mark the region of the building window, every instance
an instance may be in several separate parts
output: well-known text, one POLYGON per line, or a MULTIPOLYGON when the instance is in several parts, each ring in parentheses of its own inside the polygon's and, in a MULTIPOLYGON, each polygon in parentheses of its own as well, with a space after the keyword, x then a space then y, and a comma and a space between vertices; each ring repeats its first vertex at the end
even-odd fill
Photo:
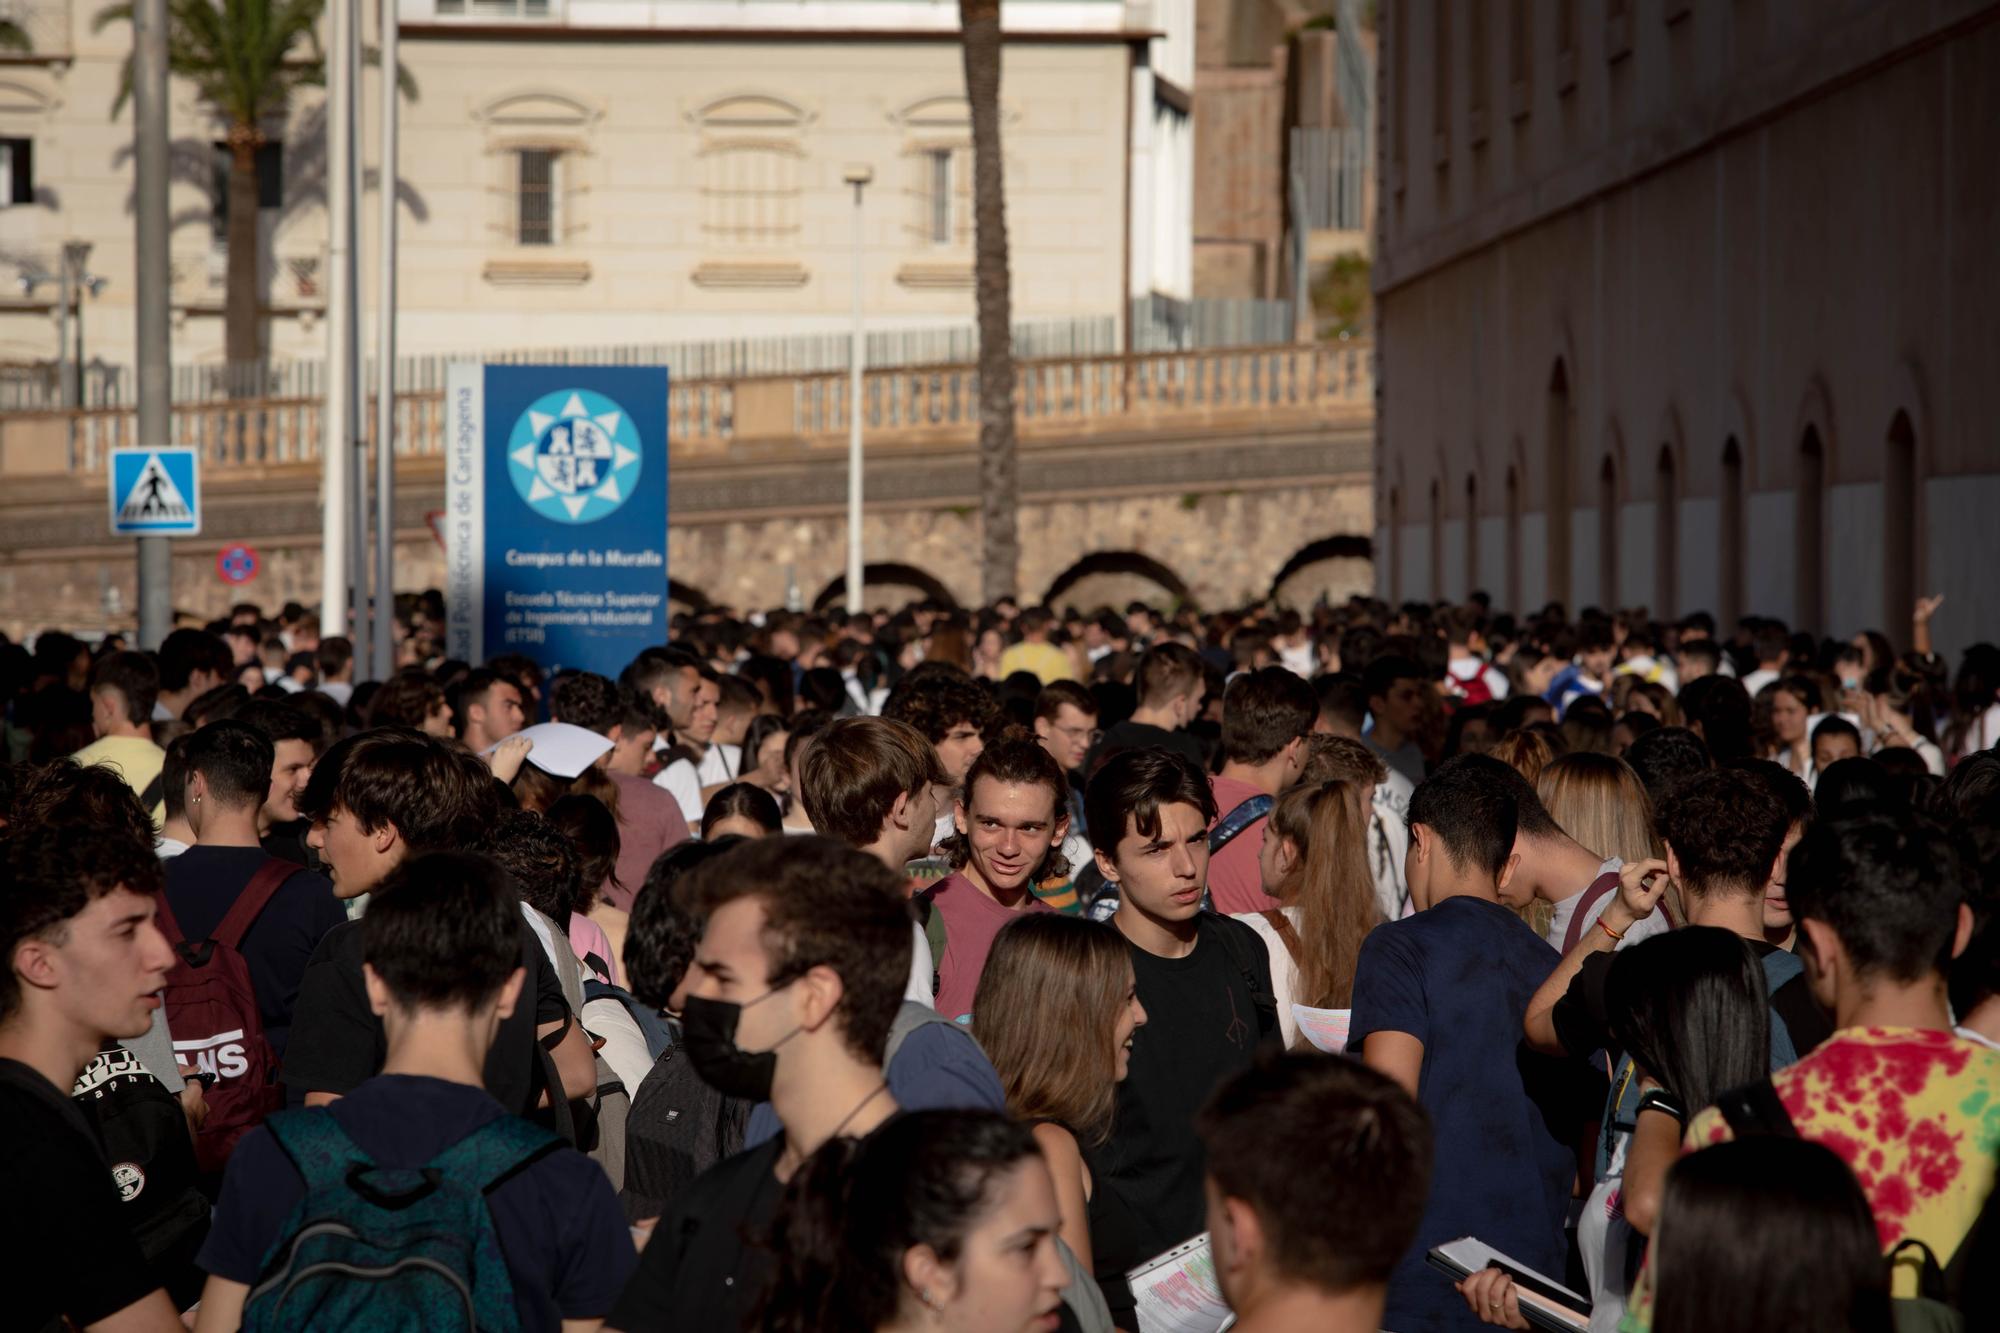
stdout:
POLYGON ((25 138, 0 138, 0 210, 13 205, 29 204, 33 203, 32 141, 25 138))
POLYGON ((1723 630, 1733 630, 1743 612, 1745 492, 1743 454, 1736 437, 1726 438, 1721 464, 1722 480, 1720 503, 1719 601, 1723 630))
POLYGON ((1662 619, 1673 617, 1678 612, 1678 573, 1679 541, 1678 523, 1679 497, 1676 462, 1672 444, 1662 445, 1656 469, 1655 590, 1654 617, 1662 619))
POLYGON ((702 115, 702 229, 706 245, 728 249, 769 251, 795 244, 802 229, 800 178, 804 152, 801 140, 804 117, 795 107, 773 98, 750 96, 730 99, 707 109, 702 115))
POLYGON ((439 17, 467 17, 489 19, 525 18, 532 19, 550 17, 550 0, 436 0, 435 14, 439 17))
POLYGON ((1547 395, 1545 471, 1546 483, 1546 544, 1548 564, 1547 585, 1549 599, 1567 603, 1570 595, 1571 533, 1571 442, 1573 430, 1573 413, 1565 363, 1558 359, 1553 369, 1547 395))
MULTIPOLYGON (((211 182, 212 200, 211 223, 212 237, 217 244, 225 243, 228 231, 230 180, 233 159, 229 145, 222 142, 212 143, 211 164, 211 182)), ((258 209, 263 210, 281 208, 283 191, 282 142, 268 142, 256 146, 255 157, 258 209)))
POLYGON ((1511 116, 1517 120, 1527 117, 1532 107, 1533 26, 1530 0, 1511 0, 1509 27, 1509 107, 1511 116))
POLYGON ((1799 445, 1796 499, 1795 530, 1797 534, 1796 613, 1799 628, 1814 634, 1825 629, 1824 569, 1826 553, 1824 535, 1825 496, 1825 460, 1823 444, 1817 427, 1808 425, 1799 445))
POLYGON ((516 240, 519 245, 547 246, 556 243, 558 222, 557 212, 558 196, 559 152, 549 148, 525 148, 517 151, 516 240))
MULTIPOLYGON (((1479 588, 1480 555, 1479 548, 1480 543, 1477 482, 1476 475, 1468 473, 1465 486, 1466 506, 1465 515, 1464 586, 1467 596, 1479 588)), ((1508 606, 1513 607, 1515 603, 1509 601, 1508 606)))
POLYGON ((929 180, 927 206, 929 239, 935 245, 949 244, 953 238, 952 152, 947 149, 934 149, 927 153, 929 180))
POLYGON ((1900 626, 1910 622, 1916 599, 1916 572, 1919 567, 1916 516, 1918 502, 1916 440, 1909 415, 1900 409, 1894 416, 1888 433, 1883 492, 1884 515, 1883 532, 1884 564, 1883 623, 1900 626))
POLYGON ((1441 485, 1435 478, 1430 485, 1430 519, 1428 535, 1428 554, 1430 595, 1433 601, 1443 601, 1446 596, 1443 550, 1443 534, 1444 518, 1441 485))
POLYGON ((1617 469, 1614 456, 1605 454, 1600 469, 1600 492, 1598 510, 1598 564, 1600 575, 1599 599, 1607 611, 1615 611, 1620 603, 1619 494, 1617 469))
POLYGON ((1522 607, 1521 568, 1521 502, 1519 473, 1515 467, 1510 465, 1505 476, 1505 606, 1517 608, 1522 607))

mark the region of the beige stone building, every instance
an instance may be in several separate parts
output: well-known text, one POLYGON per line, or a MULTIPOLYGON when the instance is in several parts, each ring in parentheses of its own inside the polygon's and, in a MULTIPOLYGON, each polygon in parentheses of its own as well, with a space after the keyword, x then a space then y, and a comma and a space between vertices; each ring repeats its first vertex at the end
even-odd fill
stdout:
POLYGON ((2000 8, 1986 0, 1402 0, 1382 6, 1381 199, 1375 280, 1379 311, 1378 586, 1391 597, 1456 597, 1481 586, 1509 606, 1647 604, 1658 614, 1760 612, 1832 634, 1879 626, 1905 641, 1913 596, 1941 592, 1940 647, 2000 637, 1993 517, 2000 503, 2000 266, 1992 261, 2000 226, 2000 8))
MULTIPOLYGON (((932 0, 399 0, 403 63, 418 88, 401 112, 400 343, 405 354, 673 343, 847 330, 854 258, 849 166, 873 169, 863 209, 867 317, 874 328, 968 326, 973 314, 970 132, 954 3, 932 0)), ((1192 0, 1008 0, 1002 95, 1016 318, 1120 320, 1134 297, 1190 294, 1192 0)), ((90 242, 89 270, 103 285, 83 302, 85 360, 132 362, 131 110, 110 115, 130 28, 91 29, 96 0, 10 0, 37 43, 30 56, 0 58, 0 363, 48 361, 58 341, 60 288, 49 280, 65 242, 90 242)), ((326 258, 323 102, 307 89, 271 135, 263 197, 268 356, 279 361, 323 355, 326 258)), ((216 118, 181 80, 173 84, 175 362, 187 366, 220 362, 224 259, 216 118)), ((379 70, 363 72, 362 335, 370 339, 380 172, 375 127, 379 70)), ((376 41, 378 4, 362 3, 364 42, 376 41)))

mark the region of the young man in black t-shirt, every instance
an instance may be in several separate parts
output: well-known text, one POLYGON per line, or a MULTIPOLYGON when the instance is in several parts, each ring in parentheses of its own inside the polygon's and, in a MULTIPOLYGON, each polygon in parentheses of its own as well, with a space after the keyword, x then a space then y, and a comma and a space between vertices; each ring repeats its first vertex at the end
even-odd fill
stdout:
POLYGON ((830 1138, 868 1134, 898 1111, 881 1066, 907 979, 913 945, 898 876, 871 856, 823 837, 750 840, 699 865, 676 885, 677 893, 706 924, 693 964, 683 982, 683 1045, 698 1074, 724 1096, 772 1103, 783 1132, 704 1171, 655 1227, 633 1278, 606 1323, 625 1330, 744 1328, 772 1274, 772 1252, 760 1244, 775 1218, 786 1181, 830 1138))
POLYGON ((179 1316, 129 1228, 119 1191, 99 1143, 68 1095, 80 1073, 107 1041, 146 1034, 174 955, 153 921, 160 869, 150 848, 113 832, 85 841, 71 829, 16 827, 0 847, 0 1116, 0 1173, 12 1203, 0 1211, 0 1251, 12 1280, 6 1302, 6 1325, 37 1330, 64 1318, 79 1328, 160 1333, 181 1329, 179 1316))
MULTIPOLYGON (((167 902, 186 940, 209 939, 253 879, 273 858, 259 845, 260 813, 273 780, 274 746, 256 727, 236 719, 223 719, 187 736, 184 762, 189 774, 183 805, 197 842, 165 865, 167 902)), ((279 1058, 284 1056, 301 982, 316 947, 328 932, 346 921, 346 914, 323 874, 287 864, 290 872, 243 934, 238 948, 248 967, 266 1037, 279 1058)))
MULTIPOLYGON (((327 1115, 379 1168, 415 1171, 508 1112, 482 1088, 484 1055, 505 1017, 526 999, 519 955, 519 888, 499 865, 475 854, 433 853, 408 860, 393 873, 360 926, 367 1000, 385 1028, 387 1052, 381 1071, 314 1116, 327 1115)), ((637 1261, 622 1210, 603 1170, 574 1149, 556 1147, 494 1185, 486 1197, 524 1328, 554 1331, 572 1321, 599 1321, 612 1306, 637 1261)), ((247 1298, 306 1190, 306 1179, 269 1128, 247 1136, 234 1150, 212 1228, 198 1261, 208 1273, 197 1328, 232 1329, 239 1325, 247 1298)))
POLYGON ((1210 783, 1187 757, 1165 749, 1142 749, 1110 756, 1091 783, 1086 800, 1098 868, 1122 895, 1112 923, 1126 939, 1148 1023, 1134 1040, 1128 1077, 1119 1084, 1111 1138, 1088 1156, 1092 1175, 1091 1232, 1097 1275, 1115 1319, 1129 1328, 1134 1304, 1123 1272, 1202 1231, 1204 1212, 1203 1153, 1194 1116, 1221 1082, 1250 1065, 1258 1045, 1278 1033, 1268 955, 1258 937, 1241 923, 1200 909, 1208 865, 1208 831, 1217 814, 1210 783))
MULTIPOLYGON (((494 779, 480 759, 443 741, 404 729, 378 729, 336 743, 315 768, 300 806, 313 823, 310 841, 320 852, 337 896, 344 900, 373 891, 406 858, 429 851, 472 848, 497 814, 494 779)), ((325 1105, 379 1072, 387 1051, 385 1029, 369 1003, 363 983, 360 923, 346 922, 329 931, 315 950, 301 982, 282 1074, 292 1104, 325 1105)), ((556 1041, 549 1053, 568 1099, 589 1096, 597 1086, 592 1048, 571 1015, 539 941, 523 916, 519 924, 521 956, 533 998, 505 1017, 486 1059, 486 1088, 512 1113, 531 1111, 543 1095, 535 1088, 535 1040, 556 1041)))

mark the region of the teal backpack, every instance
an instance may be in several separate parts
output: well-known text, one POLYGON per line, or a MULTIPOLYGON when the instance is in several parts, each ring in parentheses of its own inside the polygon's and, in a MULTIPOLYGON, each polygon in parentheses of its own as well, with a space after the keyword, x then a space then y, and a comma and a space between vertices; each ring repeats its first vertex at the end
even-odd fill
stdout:
POLYGON ((493 1187, 563 1143, 556 1135, 511 1115, 494 1120, 442 1152, 421 1169, 381 1169, 351 1140, 325 1108, 271 1115, 266 1125, 305 1179, 305 1195, 263 1261, 262 1276, 246 1298, 242 1327, 246 1333, 339 1328, 384 1333, 513 1333, 519 1325, 512 1283, 485 1198, 493 1187))

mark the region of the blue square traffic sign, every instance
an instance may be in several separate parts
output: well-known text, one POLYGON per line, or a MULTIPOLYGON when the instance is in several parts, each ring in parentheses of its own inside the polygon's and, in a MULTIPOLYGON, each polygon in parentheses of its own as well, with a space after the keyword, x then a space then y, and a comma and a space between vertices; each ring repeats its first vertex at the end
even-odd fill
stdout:
POLYGON ((192 447, 165 447, 150 449, 122 449, 111 452, 109 496, 110 529, 113 535, 193 535, 201 531, 198 450, 192 447))

